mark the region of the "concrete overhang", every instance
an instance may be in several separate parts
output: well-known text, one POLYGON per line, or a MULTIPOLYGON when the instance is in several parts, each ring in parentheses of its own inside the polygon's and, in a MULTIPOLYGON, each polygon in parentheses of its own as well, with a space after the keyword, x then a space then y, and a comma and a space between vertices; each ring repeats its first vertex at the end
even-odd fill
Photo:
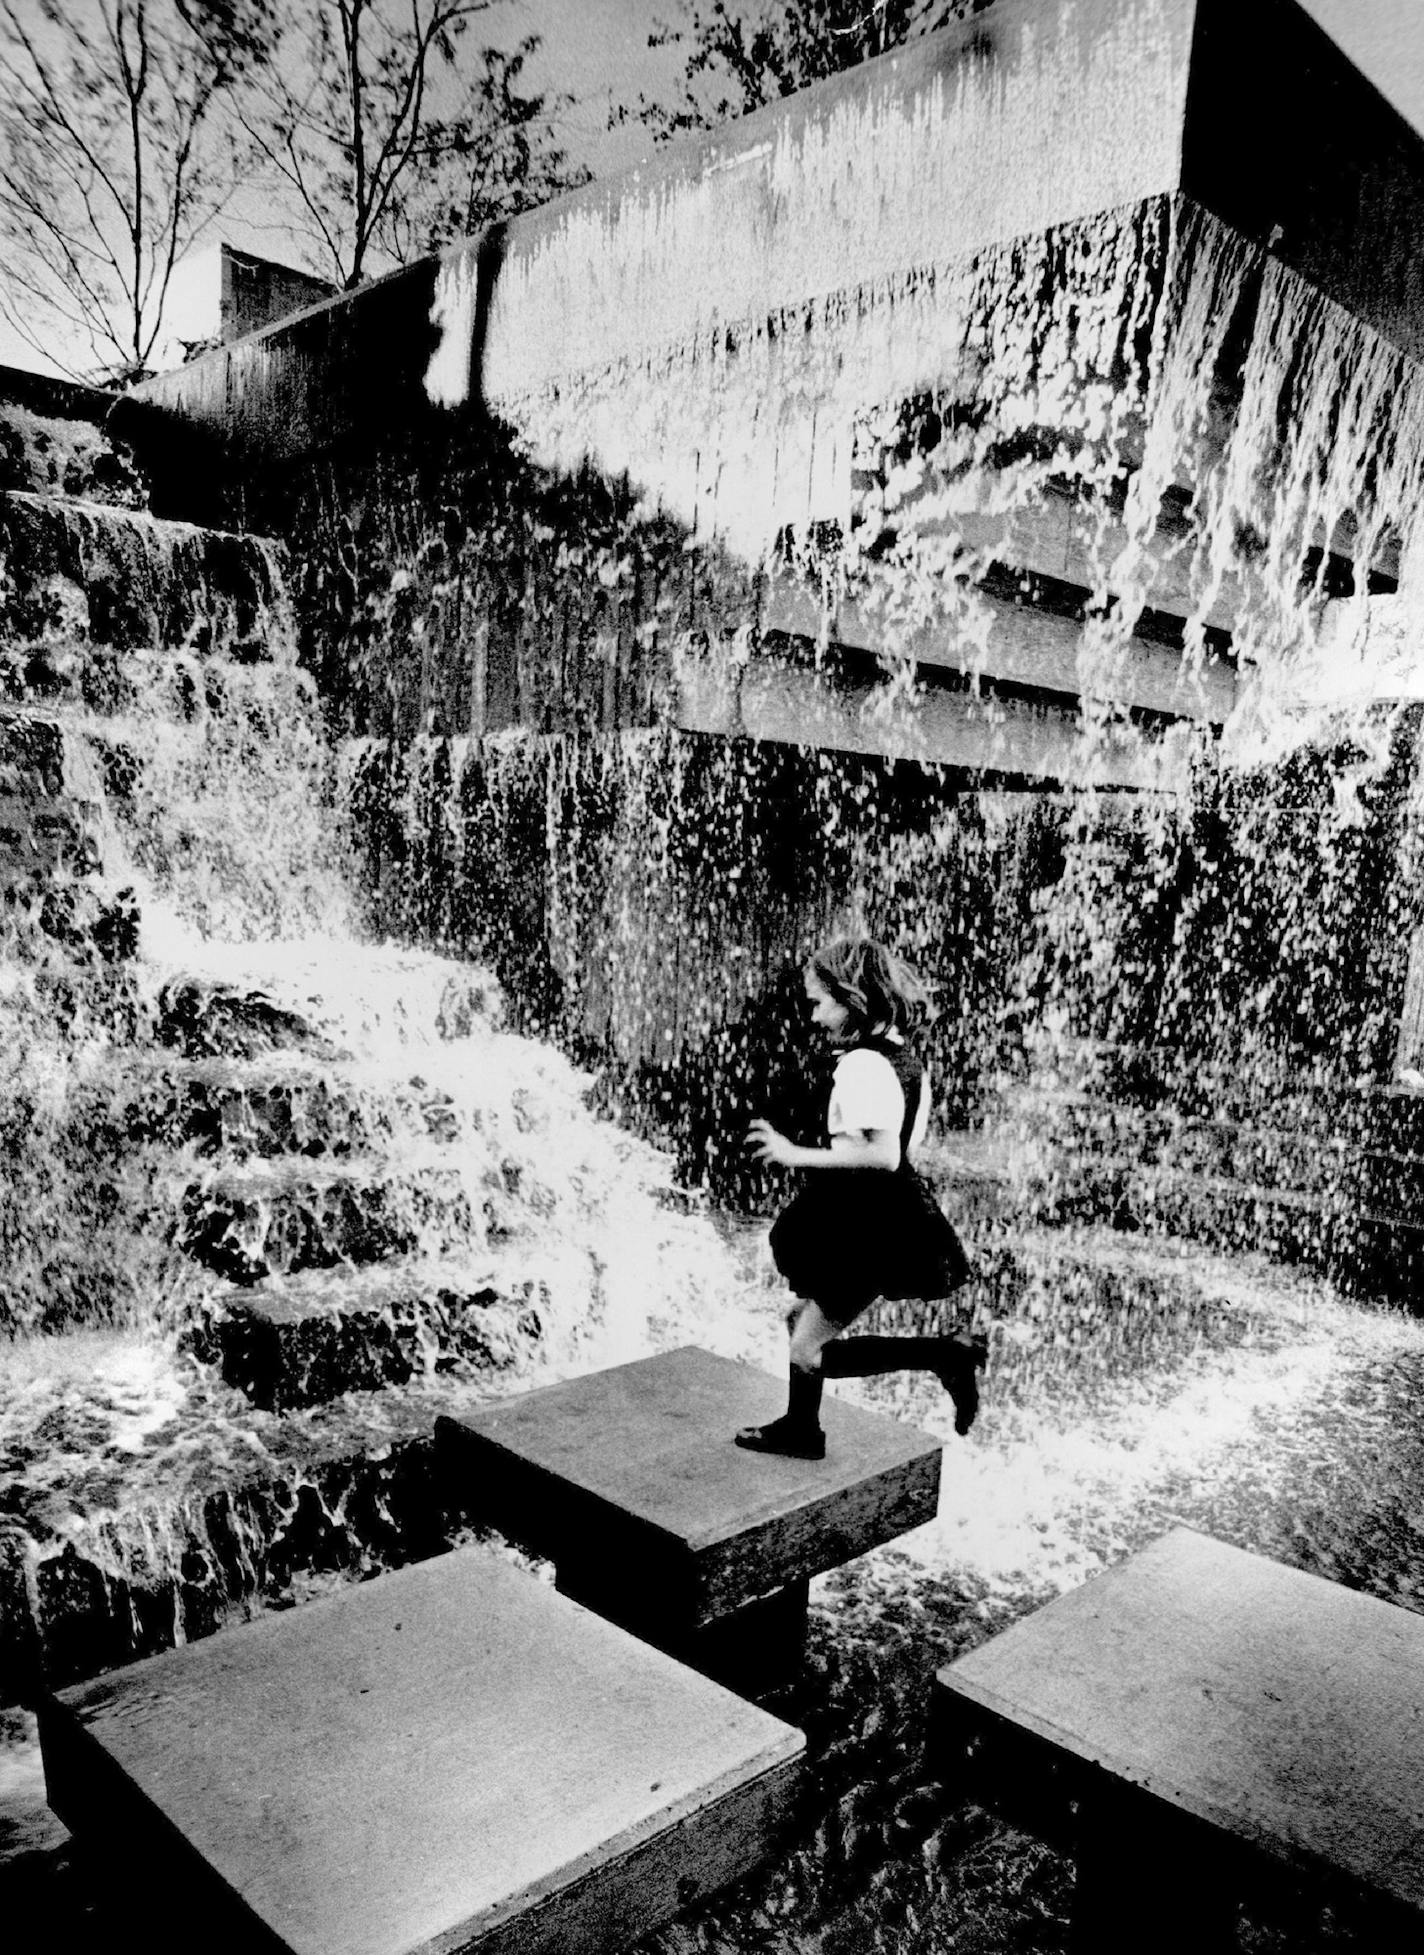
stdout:
MULTIPOLYGON (((1173 482, 1138 580, 1140 603, 1228 636, 1240 615, 1232 564, 1203 574, 1186 508, 1238 422, 1240 375, 1229 375, 1231 338, 1274 333, 1262 290, 1321 292, 1342 344, 1375 339, 1403 372, 1424 353, 1424 143, 1293 0, 1000 0, 972 18, 731 125, 670 145, 636 167, 144 387, 142 398, 221 434, 259 466, 329 451, 435 446, 472 413, 497 417, 539 467, 620 477, 704 541, 764 563, 783 531, 854 527, 854 452, 866 415, 939 389, 972 403, 984 370, 1022 417, 1087 414, 1132 368, 1144 402, 1145 347, 1172 340, 1170 311, 1213 253, 1235 281, 1213 368, 1200 374, 1209 425, 1173 482), (1046 385, 1033 364, 1046 347, 1057 362, 1046 385)), ((1128 539, 1110 508, 988 482, 984 501, 955 507, 953 525, 976 557, 1101 595, 1128 539)), ((1041 690, 1047 708, 1073 692, 1080 637, 1058 617, 990 603, 980 643, 922 633, 913 649, 925 663, 1041 690)), ((1149 714, 1222 721, 1236 696, 1229 664, 1174 668, 1170 652, 1139 650, 1127 698, 1149 714)), ((881 648, 852 604, 816 617, 784 586, 763 624, 869 655, 881 648)), ((799 676, 775 683, 777 723, 826 717, 799 676)), ((947 759, 977 730, 980 714, 938 693, 947 759)), ((1376 520, 1368 532, 1373 567, 1392 546, 1376 520)), ((845 739, 863 737, 835 698, 832 716, 845 739)))
MULTIPOLYGON (((834 306, 969 261, 991 247, 1163 200, 1190 200, 1294 270, 1414 358, 1424 351, 1424 142, 1293 0, 998 0, 983 12, 734 123, 667 145, 633 168, 564 196, 499 228, 141 385, 133 398, 214 434, 235 436, 245 461, 288 459, 442 424, 429 402, 518 410, 553 389, 565 397, 597 373, 611 376, 692 346, 734 370, 743 334, 788 328, 809 303, 834 306)), ((737 406, 765 424, 782 404, 748 398, 737 406)))
MULTIPOLYGON (((515 396, 577 370, 600 367, 787 312, 827 296, 967 259, 987 247, 1160 197, 1185 196, 1266 249, 1411 355, 1424 353, 1424 142, 1294 0, 999 0, 984 12, 714 132, 675 144, 627 172, 514 221, 503 234, 477 356, 487 397, 515 396)), ((447 255, 437 305, 446 336, 430 377, 437 399, 462 400, 469 382, 479 242, 447 255)))
POLYGON ((678 670, 672 719, 684 731, 765 742, 808 746, 956 770, 977 780, 1107 788, 1178 794, 1188 778, 1191 746, 1180 730, 1146 741, 1125 726, 1106 727, 1090 739, 1077 712, 1060 704, 1002 699, 920 685, 902 691, 856 675, 759 657, 741 666, 689 660, 678 670))

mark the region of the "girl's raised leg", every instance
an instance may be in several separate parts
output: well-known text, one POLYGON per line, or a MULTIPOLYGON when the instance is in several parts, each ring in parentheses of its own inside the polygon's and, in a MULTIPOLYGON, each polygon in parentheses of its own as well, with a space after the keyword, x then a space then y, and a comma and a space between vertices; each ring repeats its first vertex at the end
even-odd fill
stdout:
POLYGON ((914 1336, 861 1335, 839 1341, 823 1354, 823 1375, 837 1377, 877 1375, 903 1369, 924 1369, 935 1373, 955 1404, 955 1432, 965 1435, 973 1424, 979 1406, 978 1372, 985 1367, 988 1340, 981 1334, 962 1331, 944 1335, 914 1336))

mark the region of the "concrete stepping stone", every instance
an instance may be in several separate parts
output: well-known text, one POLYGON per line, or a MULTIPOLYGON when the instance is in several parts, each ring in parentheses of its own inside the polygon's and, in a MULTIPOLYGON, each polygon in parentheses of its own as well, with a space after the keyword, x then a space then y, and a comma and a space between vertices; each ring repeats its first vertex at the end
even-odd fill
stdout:
POLYGON ((556 1564, 560 1589, 738 1687, 763 1696, 787 1683, 802 1659, 807 1580, 934 1518, 938 1503, 941 1444, 914 1428, 827 1395, 823 1413, 828 1456, 813 1463, 744 1451, 731 1442, 737 1427, 768 1421, 784 1408, 785 1381, 691 1345, 513 1397, 438 1423, 436 1436, 478 1516, 556 1564))
POLYGON ((770 1850, 796 1787, 803 1735, 589 1613, 492 1553, 474 1548, 453 1553, 63 1691, 43 1706, 40 1725, 49 1802, 67 1826, 106 1860, 143 1866, 142 1928, 295 1955, 540 1954, 629 1944, 756 1864, 770 1850))
POLYGON ((1375 1897, 1390 1924, 1378 1946, 1417 1947, 1424 1904, 1424 1617, 1182 1527, 1125 1562, 1053 1601, 938 1672, 940 1745, 956 1763, 970 1759, 979 1785, 1011 1800, 1028 1785, 1054 1824, 1076 1800, 1079 1867, 1074 1946, 1117 1955, 1148 1948, 1199 1955, 1235 1948, 1236 1899, 1267 1863, 1330 1891, 1375 1897))

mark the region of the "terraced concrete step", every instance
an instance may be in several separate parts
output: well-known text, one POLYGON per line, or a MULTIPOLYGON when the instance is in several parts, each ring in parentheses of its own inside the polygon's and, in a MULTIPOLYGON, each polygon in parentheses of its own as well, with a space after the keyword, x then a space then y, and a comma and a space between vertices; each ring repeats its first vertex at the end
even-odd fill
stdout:
POLYGON ((481 1110, 434 1081, 435 1068, 422 1067, 407 1054, 384 1062, 320 1061, 303 1052, 272 1052, 253 1059, 156 1057, 136 1087, 151 1129, 178 1144, 193 1142, 205 1153, 221 1153, 228 1161, 293 1153, 315 1158, 354 1156, 434 1141, 456 1144, 467 1141, 484 1125, 481 1110))
POLYGON ((436 1453, 433 1423, 520 1384, 514 1374, 417 1381, 279 1416, 259 1410, 199 1372, 190 1359, 147 1349, 126 1370, 160 1364, 153 1406, 128 1419, 115 1413, 109 1393, 90 1405, 77 1390, 46 1416, 35 1471, 7 1457, 8 1500, 0 1517, 0 1702, 33 1701, 39 1676, 52 1688, 204 1635, 225 1624, 442 1551, 469 1536, 471 1518, 436 1453))
MULTIPOLYGON (((305 1023, 315 1043, 324 1040, 329 1052, 378 1058, 413 1049, 448 1055, 449 1044, 496 1029, 502 1011, 497 983, 485 967, 431 953, 378 944, 354 943, 349 937, 310 937, 288 941, 188 943, 167 969, 166 992, 192 994, 183 1030, 168 1041, 174 1050, 188 1057, 229 1056, 234 1052, 228 1005, 247 996, 259 996, 305 1023)), ((235 1049, 252 1057, 252 1049, 240 1045, 235 1049)), ((271 1049, 270 1043, 255 1047, 258 1054, 271 1049)))
POLYGON ((500 1200, 498 1187, 486 1186, 449 1149, 397 1160, 366 1155, 332 1163, 292 1157, 221 1168, 190 1187, 183 1198, 176 1239, 181 1248, 209 1269, 235 1283, 249 1286, 273 1275, 376 1262, 389 1256, 450 1254, 507 1237, 517 1225, 512 1206, 500 1200))
POLYGON ((283 546, 267 539, 200 528, 101 503, 12 491, 0 493, 0 557, 7 573, 0 587, 0 647, 35 649, 55 640, 116 648, 186 646, 248 659, 266 659, 275 645, 290 649, 295 635, 282 577, 283 546))
POLYGON ((521 1256, 512 1268, 490 1259, 483 1262, 405 1258, 359 1269, 344 1267, 270 1279, 249 1288, 226 1284, 213 1291, 203 1323, 190 1334, 190 1349, 220 1369, 223 1379, 260 1407, 283 1411, 325 1402, 347 1391, 373 1389, 455 1371, 494 1372, 528 1365, 544 1333, 548 1291, 521 1256))

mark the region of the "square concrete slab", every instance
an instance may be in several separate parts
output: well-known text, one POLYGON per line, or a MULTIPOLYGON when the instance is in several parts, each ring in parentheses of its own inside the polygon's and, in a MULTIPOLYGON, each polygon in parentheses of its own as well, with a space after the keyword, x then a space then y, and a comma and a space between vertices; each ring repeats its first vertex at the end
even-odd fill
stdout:
POLYGON ((187 1942, 314 1955, 508 1955, 629 1943, 759 1860, 786 1811, 804 1743, 801 1734, 653 1650, 486 1550, 463 1550, 162 1655, 61 1693, 43 1709, 40 1729, 51 1806, 82 1840, 142 1867, 142 1929, 153 1936, 184 1922, 187 1942))
POLYGON ((687 1346, 492 1404, 439 1426, 442 1442, 466 1479, 468 1497, 481 1517, 557 1564, 562 1585, 594 1591, 619 1586, 646 1596, 649 1609, 683 1614, 690 1624, 707 1624, 777 1589, 838 1565, 934 1518, 939 1498, 940 1442, 905 1424, 826 1396, 822 1415, 828 1443, 825 1461, 811 1462, 743 1451, 731 1442, 738 1427, 769 1421, 784 1409, 786 1380, 687 1346))
MULTIPOLYGON (((1125 1563, 1052 1602, 938 1673, 938 1687, 954 1701, 1025 1732, 1127 1787, 1301 1871, 1339 1876, 1411 1908, 1424 1908, 1424 1617, 1184 1529, 1177 1529, 1125 1563)), ((1161 1891, 1164 1908, 1181 1882, 1181 1865, 1161 1891)))

